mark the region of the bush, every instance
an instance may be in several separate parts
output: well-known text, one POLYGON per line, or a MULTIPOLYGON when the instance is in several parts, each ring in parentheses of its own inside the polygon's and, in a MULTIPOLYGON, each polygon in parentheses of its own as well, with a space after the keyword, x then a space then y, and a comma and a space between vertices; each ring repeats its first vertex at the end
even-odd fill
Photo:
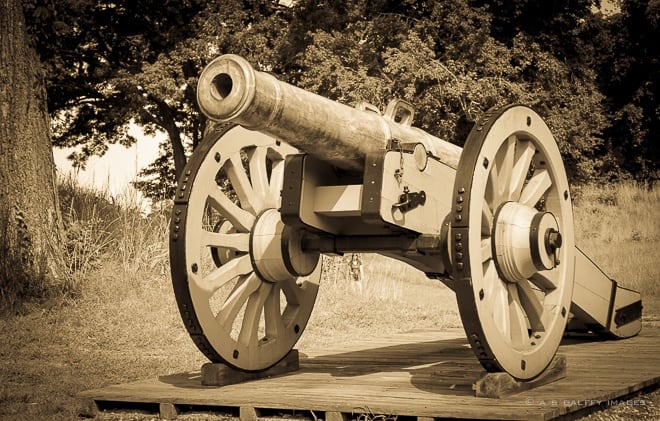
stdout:
POLYGON ((108 191, 81 186, 72 177, 60 180, 59 187, 60 201, 66 235, 65 253, 69 268, 76 277, 84 277, 92 271, 110 262, 117 264, 122 272, 135 272, 145 268, 151 270, 157 266, 162 266, 167 257, 166 242, 167 228, 170 207, 161 203, 158 210, 147 215, 144 210, 142 200, 135 190, 128 188, 122 196, 112 197, 108 191))

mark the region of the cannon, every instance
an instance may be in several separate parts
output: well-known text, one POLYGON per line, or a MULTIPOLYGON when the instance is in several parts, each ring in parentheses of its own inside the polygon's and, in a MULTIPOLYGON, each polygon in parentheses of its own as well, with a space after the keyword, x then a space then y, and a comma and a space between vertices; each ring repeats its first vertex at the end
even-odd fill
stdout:
POLYGON ((393 100, 383 112, 370 104, 344 105, 282 82, 268 73, 256 71, 244 58, 226 54, 209 63, 200 76, 197 93, 200 110, 213 121, 228 123, 223 129, 209 134, 193 153, 177 185, 170 228, 170 265, 175 295, 185 327, 200 351, 209 359, 248 373, 269 369, 285 357, 300 338, 315 304, 325 255, 352 252, 372 252, 403 261, 424 272, 429 278, 440 280, 455 292, 462 322, 469 343, 481 365, 489 372, 505 372, 522 381, 536 378, 549 366, 566 331, 577 331, 619 338, 634 336, 641 330, 641 295, 618 285, 575 246, 571 194, 560 152, 548 126, 533 109, 520 104, 486 112, 473 127, 462 149, 413 126, 414 108, 403 100, 393 100))

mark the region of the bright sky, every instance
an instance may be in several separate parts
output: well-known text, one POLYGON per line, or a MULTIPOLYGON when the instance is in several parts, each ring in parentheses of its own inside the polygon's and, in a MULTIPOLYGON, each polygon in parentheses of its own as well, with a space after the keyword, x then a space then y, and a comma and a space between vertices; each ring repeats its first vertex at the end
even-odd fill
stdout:
MULTIPOLYGON (((158 145, 163 136, 157 137, 145 136, 137 126, 130 129, 130 134, 139 139, 137 143, 130 148, 126 148, 118 144, 110 145, 108 151, 101 157, 93 157, 89 159, 85 171, 78 172, 78 179, 82 185, 97 187, 102 190, 108 190, 115 197, 124 193, 130 182, 135 180, 138 172, 155 160, 158 154, 158 145)), ((75 148, 54 148, 53 152, 58 174, 64 175, 75 172, 67 158, 75 148)))

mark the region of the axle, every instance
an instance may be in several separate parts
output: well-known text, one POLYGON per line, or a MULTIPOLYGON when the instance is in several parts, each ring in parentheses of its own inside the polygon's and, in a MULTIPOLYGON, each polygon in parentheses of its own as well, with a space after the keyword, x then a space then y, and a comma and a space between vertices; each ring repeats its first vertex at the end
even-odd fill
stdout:
POLYGON ((462 148, 433 136, 420 129, 411 126, 414 113, 412 107, 403 101, 393 101, 383 116, 372 106, 367 105, 357 109, 336 102, 285 83, 266 73, 257 71, 244 59, 235 55, 224 55, 209 63, 200 76, 197 93, 200 110, 212 120, 222 122, 231 121, 251 130, 256 130, 286 142, 305 152, 334 166, 352 172, 363 172, 366 154, 385 149, 395 140, 399 144, 421 144, 434 156, 453 168, 458 165, 462 148))

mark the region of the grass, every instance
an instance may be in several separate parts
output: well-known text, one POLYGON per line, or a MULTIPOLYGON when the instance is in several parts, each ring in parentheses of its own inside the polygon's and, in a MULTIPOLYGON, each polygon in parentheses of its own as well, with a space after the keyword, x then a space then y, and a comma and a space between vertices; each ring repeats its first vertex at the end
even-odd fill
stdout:
MULTIPOLYGON (((71 182, 64 182, 61 189, 62 205, 68 230, 67 249, 73 258, 72 269, 77 292, 64 299, 45 303, 29 311, 0 318, 0 419, 76 419, 80 402, 76 395, 79 391, 155 376, 198 369, 206 360, 192 343, 182 325, 171 288, 167 250, 167 219, 165 211, 145 216, 130 198, 119 204, 105 193, 83 189, 71 182)), ((341 341, 372 337, 419 328, 444 328, 460 326, 454 294, 438 281, 433 281, 409 266, 380 256, 364 256, 364 278, 361 286, 351 279, 347 259, 331 258, 328 262, 335 267, 323 280, 315 308, 299 347, 302 351, 341 341)), ((657 311, 659 273, 657 268, 660 227, 658 212, 660 189, 644 190, 632 184, 602 187, 587 186, 578 191, 575 209, 578 244, 621 284, 644 291, 645 309, 651 303, 653 314, 645 316, 650 324, 657 311)))
POLYGON ((438 281, 431 281, 422 273, 403 263, 377 255, 365 255, 363 262, 365 275, 361 287, 349 275, 349 264, 347 258, 331 258, 330 265, 338 265, 340 270, 338 276, 333 270, 322 280, 318 297, 306 331, 299 343, 300 347, 316 347, 358 338, 365 338, 422 328, 444 328, 461 326, 458 311, 453 292, 438 281))
POLYGON ((574 211, 576 231, 576 244, 599 265, 610 276, 622 285, 639 291, 646 296, 660 296, 660 246, 660 187, 642 188, 632 183, 624 183, 616 185, 594 186, 585 186, 578 191, 574 211))

